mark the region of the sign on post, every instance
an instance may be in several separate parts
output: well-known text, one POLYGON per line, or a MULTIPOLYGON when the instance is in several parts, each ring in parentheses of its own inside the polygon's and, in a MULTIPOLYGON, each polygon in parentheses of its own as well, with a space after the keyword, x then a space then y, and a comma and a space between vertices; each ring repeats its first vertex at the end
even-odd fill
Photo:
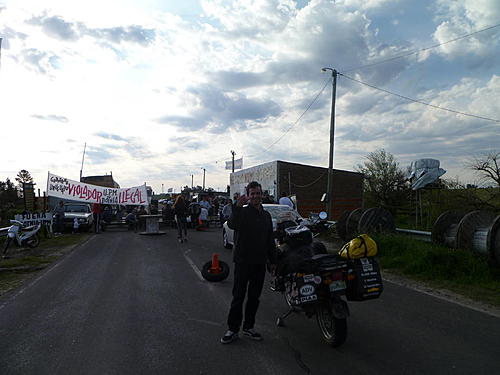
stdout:
POLYGON ((41 224, 51 225, 52 224, 53 214, 49 212, 44 212, 40 213, 33 213, 19 214, 15 215, 15 220, 17 220, 21 222, 26 226, 36 225, 41 224))

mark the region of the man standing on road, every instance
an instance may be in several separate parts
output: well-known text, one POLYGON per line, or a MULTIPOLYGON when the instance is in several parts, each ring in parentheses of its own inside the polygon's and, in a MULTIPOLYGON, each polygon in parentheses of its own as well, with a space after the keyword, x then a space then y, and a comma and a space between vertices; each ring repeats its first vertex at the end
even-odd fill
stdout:
POLYGON ((228 330, 221 339, 221 343, 225 344, 234 341, 238 336, 238 332, 243 320, 243 335, 255 340, 262 340, 262 336, 254 330, 255 318, 264 282, 267 261, 274 269, 276 262, 276 249, 273 237, 273 229, 271 215, 262 208, 262 188, 258 182, 252 181, 246 188, 246 195, 239 197, 228 223, 229 227, 235 231, 234 272, 233 298, 228 317, 228 330), (244 322, 243 319, 243 304, 246 296, 247 298, 245 307, 244 322))

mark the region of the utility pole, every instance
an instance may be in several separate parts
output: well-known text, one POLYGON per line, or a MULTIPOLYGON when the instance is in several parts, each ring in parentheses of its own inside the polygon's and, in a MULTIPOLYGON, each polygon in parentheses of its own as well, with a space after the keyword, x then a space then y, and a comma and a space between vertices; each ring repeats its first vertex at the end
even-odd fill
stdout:
POLYGON ((204 168, 200 168, 203 169, 203 184, 202 188, 204 192, 205 189, 205 177, 206 169, 204 168))
POLYGON ((82 175, 83 168, 84 162, 84 160, 86 148, 86 143, 85 141, 84 148, 84 149, 82 157, 82 161, 80 173, 80 181, 81 183, 82 175))
POLYGON ((194 175, 193 174, 191 175, 192 181, 191 188, 193 191, 194 185, 194 175))
POLYGON ((232 158, 232 173, 234 173, 235 166, 234 159, 236 153, 234 152, 236 151, 231 150, 232 158))
POLYGON ((328 172, 327 189, 327 193, 326 206, 328 218, 330 220, 332 220, 331 214, 332 210, 332 198, 333 176, 333 169, 334 147, 335 114, 336 88, 337 77, 338 73, 335 69, 329 68, 322 68, 323 73, 328 70, 332 72, 332 96, 331 107, 330 130, 330 137, 329 160, 328 172))

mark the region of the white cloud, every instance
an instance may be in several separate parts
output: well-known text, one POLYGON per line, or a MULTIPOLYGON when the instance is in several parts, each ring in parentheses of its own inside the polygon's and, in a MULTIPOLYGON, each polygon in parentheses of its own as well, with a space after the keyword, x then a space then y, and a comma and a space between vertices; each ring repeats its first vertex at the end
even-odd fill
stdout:
MULTIPOLYGON (((477 0, 447 1, 442 0, 437 3, 438 12, 436 18, 439 23, 434 33, 434 37, 437 42, 442 43, 472 32, 498 24, 500 17, 500 2, 493 0, 477 0)), ((445 44, 438 50, 449 58, 470 54, 480 56, 483 58, 491 58, 497 54, 496 52, 500 46, 500 35, 497 28, 454 43, 445 44)))
MULTIPOLYGON (((84 141, 88 146, 88 159, 84 168, 85 174, 100 174, 111 171, 122 186, 151 183, 157 191, 162 184, 179 187, 191 183, 190 175, 200 176, 200 167, 207 167, 207 185, 225 187, 229 177, 219 161, 230 157, 229 150, 234 149, 245 158, 245 165, 279 159, 323 165, 327 164, 330 103, 330 85, 307 113, 279 142, 269 148, 297 120, 328 77, 319 71, 324 66, 346 69, 384 59, 415 48, 414 41, 432 37, 441 42, 477 29, 498 16, 498 6, 490 1, 437 2, 429 9, 429 19, 436 10, 433 27, 417 32, 409 39, 385 40, 379 31, 391 26, 394 17, 381 21, 378 17, 395 5, 388 1, 338 1, 312 0, 299 9, 292 0, 272 1, 201 1, 201 17, 185 17, 152 7, 145 8, 133 0, 120 2, 95 0, 79 3, 57 0, 44 2, 28 0, 20 7, 17 1, 8 1, 1 14, 0 34, 5 38, 2 59, 2 121, 26 130, 24 141, 37 157, 23 154, 13 158, 17 151, 16 137, 7 134, 0 156, 16 169, 32 169, 41 186, 47 169, 74 179, 79 172, 84 141)), ((366 153, 383 146, 405 162, 415 158, 432 156, 454 165, 462 157, 491 145, 496 129, 494 125, 411 104, 340 78, 338 86, 336 154, 335 166, 351 170, 366 153)), ((420 97, 439 105, 498 118, 499 72, 481 74, 481 69, 467 70, 468 63, 480 68, 491 62, 499 34, 494 33, 461 41, 460 46, 451 43, 413 59, 401 59, 352 73, 363 80, 382 87, 414 88, 413 92, 401 93, 420 97), (427 76, 444 61, 452 67, 446 84, 437 84, 427 76), (420 69, 424 78, 413 86, 405 82, 405 74, 420 69)), ((413 28, 403 17, 406 3, 399 1, 398 28, 413 28)))

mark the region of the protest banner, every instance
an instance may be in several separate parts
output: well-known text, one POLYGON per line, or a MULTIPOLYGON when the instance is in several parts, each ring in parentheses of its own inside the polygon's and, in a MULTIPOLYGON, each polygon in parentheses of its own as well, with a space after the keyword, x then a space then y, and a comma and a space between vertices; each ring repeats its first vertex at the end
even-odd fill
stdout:
POLYGON ((88 184, 72 180, 49 173, 48 172, 47 191, 48 196, 69 200, 91 203, 129 205, 147 205, 148 201, 146 185, 142 185, 129 188, 111 188, 88 184))

